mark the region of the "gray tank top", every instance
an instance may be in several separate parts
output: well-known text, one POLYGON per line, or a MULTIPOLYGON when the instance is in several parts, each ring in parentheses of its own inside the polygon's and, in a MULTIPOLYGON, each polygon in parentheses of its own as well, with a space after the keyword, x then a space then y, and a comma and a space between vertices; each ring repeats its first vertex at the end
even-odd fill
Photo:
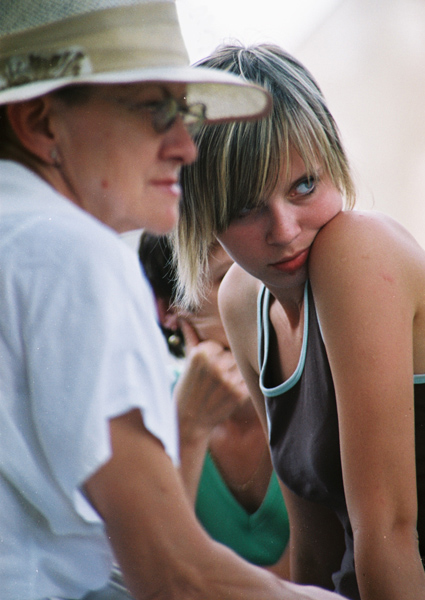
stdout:
MULTIPOLYGON (((290 378, 283 382, 277 382, 271 367, 272 363, 269 359, 269 352, 274 346, 274 332, 269 320, 270 292, 264 287, 260 290, 258 301, 258 341, 261 390, 265 397, 272 459, 275 470, 286 486, 302 498, 326 506, 334 511, 344 528, 346 548, 340 570, 333 575, 335 590, 342 595, 355 600, 360 599, 354 568, 353 535, 348 515, 342 478, 336 402, 335 393, 325 347, 323 342, 317 317, 311 288, 307 281, 304 293, 304 327, 302 348, 297 368, 290 378)), ((419 539, 425 544, 425 375, 415 375, 415 391, 416 445, 418 480, 419 517, 418 522, 419 539)), ((424 556, 424 546, 420 555, 424 556)))

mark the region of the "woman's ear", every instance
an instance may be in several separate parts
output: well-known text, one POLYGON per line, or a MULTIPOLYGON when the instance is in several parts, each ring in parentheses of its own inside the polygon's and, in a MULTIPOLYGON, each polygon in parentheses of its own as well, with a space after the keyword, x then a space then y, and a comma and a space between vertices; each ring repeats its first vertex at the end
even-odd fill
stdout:
POLYGON ((178 328, 178 316, 176 311, 174 307, 170 306, 169 302, 162 298, 157 298, 156 300, 159 319, 160 323, 163 327, 168 329, 175 332, 178 328))
POLYGON ((49 121, 50 110, 51 104, 49 96, 43 96, 31 100, 9 104, 7 108, 8 119, 13 130, 21 145, 32 154, 46 163, 51 164, 55 162, 52 158, 52 151, 55 146, 55 140, 50 130, 49 121))

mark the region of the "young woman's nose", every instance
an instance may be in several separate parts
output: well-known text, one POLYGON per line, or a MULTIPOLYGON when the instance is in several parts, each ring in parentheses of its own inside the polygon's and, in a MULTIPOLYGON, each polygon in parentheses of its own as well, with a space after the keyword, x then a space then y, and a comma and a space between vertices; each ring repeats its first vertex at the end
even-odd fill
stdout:
POLYGON ((179 116, 169 131, 165 134, 163 150, 165 158, 172 159, 184 165, 190 164, 196 160, 197 156, 197 147, 192 137, 185 126, 181 117, 179 116))
POLYGON ((269 223, 267 235, 267 242, 270 244, 278 244, 287 245, 294 241, 301 231, 298 215, 297 207, 291 204, 286 202, 284 198, 279 198, 274 199, 269 205, 269 223))

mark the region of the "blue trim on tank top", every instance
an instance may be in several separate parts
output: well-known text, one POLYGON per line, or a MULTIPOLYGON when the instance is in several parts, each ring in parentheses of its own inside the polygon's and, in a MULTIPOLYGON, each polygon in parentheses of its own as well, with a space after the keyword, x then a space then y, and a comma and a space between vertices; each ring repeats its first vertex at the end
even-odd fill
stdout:
MULTIPOLYGON (((306 281, 304 292, 304 321, 302 346, 299 360, 296 368, 294 372, 288 379, 277 386, 272 388, 266 388, 262 382, 264 374, 265 365, 267 365, 270 334, 269 330, 270 326, 269 313, 270 292, 264 285, 260 290, 257 301, 258 305, 258 357, 260 368, 260 372, 259 383, 261 391, 266 397, 275 397, 291 389, 299 380, 303 371, 305 364, 308 336, 309 307, 308 290, 308 281, 306 281), (262 336, 264 353, 263 362, 261 362, 261 349, 260 345, 262 336), (261 302, 264 297, 264 301, 261 307, 261 302)), ((413 384, 425 384, 425 374, 413 374, 413 384)), ((319 328, 321 333, 320 321, 319 328)))
MULTIPOLYGON (((262 314, 263 334, 264 338, 263 342, 264 354, 263 361, 261 364, 261 353, 260 344, 261 334, 260 327, 258 327, 259 341, 258 345, 259 353, 259 358, 260 372, 259 383, 261 391, 265 396, 270 397, 277 396, 290 389, 298 382, 304 369, 307 345, 309 312, 308 309, 308 283, 306 282, 304 290, 304 301, 303 305, 304 315, 303 338, 302 346, 299 360, 296 368, 294 372, 287 380, 275 387, 271 388, 267 388, 263 385, 262 381, 264 374, 264 368, 267 363, 268 357, 270 333, 269 310, 270 292, 266 287, 264 293, 264 301, 262 309, 262 314)), ((258 314, 261 327, 261 299, 263 295, 261 291, 258 297, 259 307, 258 314)))

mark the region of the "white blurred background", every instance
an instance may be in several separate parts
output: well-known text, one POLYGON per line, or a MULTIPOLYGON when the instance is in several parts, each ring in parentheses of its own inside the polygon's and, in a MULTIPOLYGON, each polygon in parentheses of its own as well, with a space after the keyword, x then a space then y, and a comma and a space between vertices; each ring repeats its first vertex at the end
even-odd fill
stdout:
POLYGON ((358 191, 358 207, 382 211, 397 219, 425 246, 425 172, 425 0, 176 0, 181 24, 191 60, 195 61, 205 56, 222 42, 237 39, 243 43, 272 42, 279 44, 302 61, 315 76, 339 125, 353 168, 358 191))
POLYGON ((191 61, 193 62, 208 55, 210 51, 223 41, 238 39, 245 43, 272 41, 283 46, 289 51, 295 50, 298 44, 311 34, 339 3, 340 0, 177 0, 177 4, 180 20, 191 61))

